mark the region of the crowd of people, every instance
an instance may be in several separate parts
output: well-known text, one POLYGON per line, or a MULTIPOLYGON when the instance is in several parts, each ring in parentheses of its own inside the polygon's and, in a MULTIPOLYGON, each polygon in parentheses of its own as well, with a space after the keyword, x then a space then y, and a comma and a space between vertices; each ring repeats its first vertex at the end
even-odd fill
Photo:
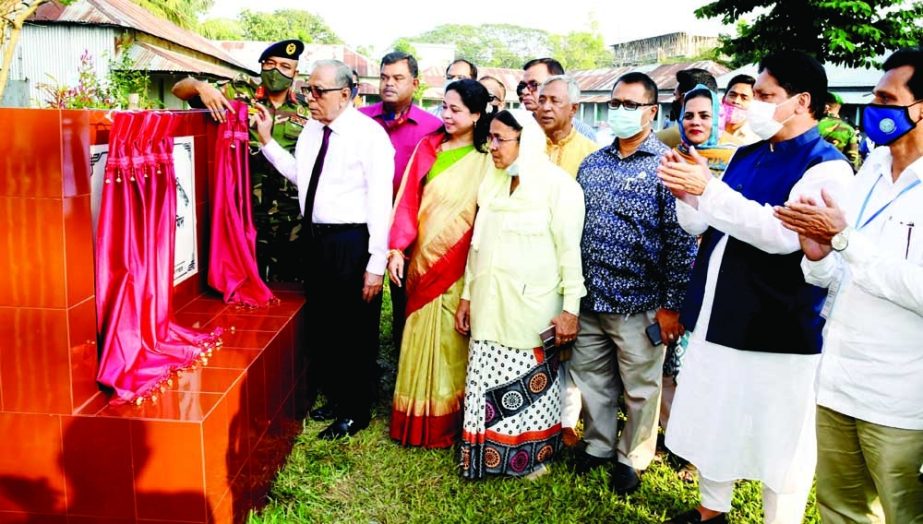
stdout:
POLYGON ((720 93, 715 77, 700 68, 678 71, 670 127, 655 132, 659 87, 643 72, 626 73, 614 82, 605 126, 595 130, 577 118, 581 88, 552 57, 528 61, 516 92, 525 110, 505 110, 506 85, 495 77, 478 78, 476 65, 462 59, 448 65, 444 100, 434 115, 413 104, 419 73, 415 57, 396 51, 381 58, 380 102, 356 110, 354 72, 336 60, 318 61, 300 94, 291 88, 302 43, 285 40, 265 50, 260 86, 218 85, 187 78, 173 92, 221 119, 231 97, 253 102, 252 151, 263 172, 254 189, 254 212, 266 214, 257 252, 267 275, 291 269, 292 258, 303 266, 312 385, 327 400, 310 411, 312 419, 333 421, 318 437, 333 439, 351 436, 368 426, 375 387, 381 292, 388 279, 399 358, 389 435, 402 445, 457 449, 460 474, 469 480, 495 474, 531 478, 544 474, 564 446, 577 447, 571 467, 578 474, 605 467, 614 492, 624 496, 637 490, 657 450, 661 427, 669 451, 696 466, 701 502, 668 523, 726 522, 736 479, 761 481, 765 522, 801 523, 814 477, 823 522, 923 522, 923 389, 913 386, 923 364, 923 241, 913 235, 923 216, 923 49, 908 47, 887 57, 871 103, 863 109, 863 130, 877 146, 860 162, 855 130, 836 116, 841 101, 829 92, 824 68, 813 57, 794 51, 767 55, 759 64, 757 77, 736 75, 720 93))

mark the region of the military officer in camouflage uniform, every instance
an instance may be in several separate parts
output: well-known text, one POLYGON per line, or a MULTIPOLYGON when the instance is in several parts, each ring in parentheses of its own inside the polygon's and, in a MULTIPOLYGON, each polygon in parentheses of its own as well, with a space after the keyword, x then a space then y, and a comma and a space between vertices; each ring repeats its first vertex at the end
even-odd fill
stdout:
MULTIPOLYGON (((215 85, 192 78, 181 80, 173 88, 174 95, 188 102, 192 107, 209 109, 216 121, 223 122, 231 99, 242 100, 254 107, 258 103, 268 108, 274 119, 272 137, 284 148, 293 154, 297 140, 310 116, 305 98, 293 88, 299 57, 304 49, 304 44, 297 40, 286 40, 271 45, 260 55, 261 79, 259 84, 252 81, 222 81, 215 85)), ((300 212, 297 187, 278 173, 260 152, 260 144, 251 118, 250 141, 250 165, 254 220, 257 231, 257 263, 263 277, 266 281, 303 282, 303 251, 298 246, 302 218, 300 212)))
POLYGON ((861 162, 859 151, 858 135, 857 130, 838 115, 843 102, 842 98, 837 94, 828 92, 825 102, 826 115, 818 123, 818 130, 821 136, 845 155, 855 171, 859 169, 861 162))

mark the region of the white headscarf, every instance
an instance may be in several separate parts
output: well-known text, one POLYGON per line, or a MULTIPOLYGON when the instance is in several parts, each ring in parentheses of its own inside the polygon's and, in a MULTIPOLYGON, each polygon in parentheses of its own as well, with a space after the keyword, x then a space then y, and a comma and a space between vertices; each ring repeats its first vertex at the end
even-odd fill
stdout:
POLYGON ((519 109, 508 111, 522 127, 519 145, 519 155, 512 165, 507 168, 508 174, 526 175, 554 167, 546 152, 546 137, 544 132, 538 124, 531 112, 519 109))

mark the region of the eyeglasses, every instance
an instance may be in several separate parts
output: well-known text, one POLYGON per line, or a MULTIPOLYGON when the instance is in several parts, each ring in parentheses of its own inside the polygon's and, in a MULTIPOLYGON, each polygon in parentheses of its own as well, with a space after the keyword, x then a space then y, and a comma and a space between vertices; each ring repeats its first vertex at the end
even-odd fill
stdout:
POLYGON ((308 96, 309 92, 315 99, 323 97, 322 96, 329 92, 336 91, 349 88, 349 86, 345 86, 329 88, 321 88, 321 87, 305 85, 301 88, 303 96, 308 96))
POLYGON ((516 141, 518 142, 520 139, 520 137, 515 137, 507 138, 496 135, 490 134, 492 135, 488 135, 488 143, 492 145, 495 143, 499 146, 504 143, 516 141))
POLYGON ((653 106, 657 103, 640 103, 628 100, 611 99, 608 105, 610 109, 618 109, 623 106, 627 111, 634 111, 642 107, 649 106, 653 106))
POLYGON ((465 75, 459 75, 461 74, 457 75, 448 75, 446 76, 446 80, 450 82, 453 81, 457 80, 468 79, 469 77, 465 75))
POLYGON ((531 80, 527 82, 522 82, 526 88, 533 92, 537 91, 540 85, 537 81, 533 80, 531 80))
POLYGON ((494 95, 489 95, 488 101, 490 102, 488 103, 495 101, 500 101, 500 99, 498 96, 494 95))

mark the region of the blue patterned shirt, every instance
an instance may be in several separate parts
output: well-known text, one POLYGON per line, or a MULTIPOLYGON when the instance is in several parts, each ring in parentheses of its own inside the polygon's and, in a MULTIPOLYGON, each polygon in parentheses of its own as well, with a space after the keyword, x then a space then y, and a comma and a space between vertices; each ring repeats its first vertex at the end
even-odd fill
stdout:
POLYGON ((668 149, 652 132, 634 153, 622 159, 616 143, 588 155, 579 169, 577 180, 585 192, 586 217, 582 241, 583 268, 587 293, 582 302, 583 309, 601 313, 633 314, 660 308, 679 310, 683 301, 696 252, 696 240, 679 227, 676 215, 674 198, 657 177, 657 165, 668 149))

